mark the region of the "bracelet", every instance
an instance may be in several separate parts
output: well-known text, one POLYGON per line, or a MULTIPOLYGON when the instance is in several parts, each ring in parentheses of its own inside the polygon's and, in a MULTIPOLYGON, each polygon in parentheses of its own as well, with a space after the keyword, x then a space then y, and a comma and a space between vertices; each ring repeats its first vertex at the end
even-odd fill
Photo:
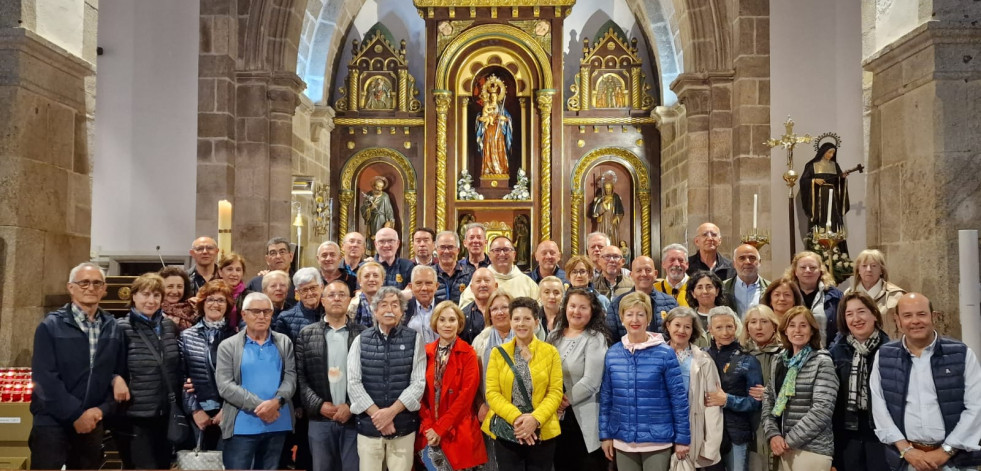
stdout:
POLYGON ((911 445, 909 445, 903 449, 900 453, 900 459, 904 459, 905 456, 909 451, 914 449, 915 448, 911 445))

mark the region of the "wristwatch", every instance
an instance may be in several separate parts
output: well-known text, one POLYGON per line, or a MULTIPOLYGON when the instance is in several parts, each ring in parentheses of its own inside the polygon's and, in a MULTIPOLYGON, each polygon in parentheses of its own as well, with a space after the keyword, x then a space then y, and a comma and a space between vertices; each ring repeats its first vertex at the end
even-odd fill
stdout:
POLYGON ((954 448, 947 444, 942 444, 941 448, 947 455, 952 457, 956 454, 958 450, 954 448))
POLYGON ((277 397, 279 404, 280 407, 284 406, 286 403, 286 399, 282 397, 277 396, 277 397))

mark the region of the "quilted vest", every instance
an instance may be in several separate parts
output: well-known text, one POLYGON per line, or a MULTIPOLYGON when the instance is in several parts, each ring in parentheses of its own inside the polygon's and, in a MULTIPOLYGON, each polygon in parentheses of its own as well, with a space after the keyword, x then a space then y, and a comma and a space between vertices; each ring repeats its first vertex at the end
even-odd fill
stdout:
MULTIPOLYGON (((366 330, 361 335, 361 348, 360 352, 362 371, 362 380, 364 388, 377 407, 384 408, 391 406, 409 385, 412 372, 416 335, 415 330, 397 324, 386 337, 376 327, 366 330)), ((418 413, 406 410, 396 415, 393 422, 396 430, 394 437, 403 436, 417 431, 419 427, 418 413)), ((357 430, 359 434, 371 437, 382 437, 381 433, 374 427, 370 417, 365 412, 357 417, 357 430)))

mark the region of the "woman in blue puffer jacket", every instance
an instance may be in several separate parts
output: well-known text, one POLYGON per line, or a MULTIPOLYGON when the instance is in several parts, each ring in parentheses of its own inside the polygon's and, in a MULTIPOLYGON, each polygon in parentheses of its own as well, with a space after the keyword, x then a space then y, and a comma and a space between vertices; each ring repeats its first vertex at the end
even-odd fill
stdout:
POLYGON ((622 297, 619 307, 619 316, 628 333, 622 339, 608 350, 600 393, 599 434, 604 452, 609 459, 616 459, 618 471, 665 471, 669 468, 672 450, 680 460, 687 456, 691 439, 690 432, 688 395, 676 355, 659 334, 647 332, 647 326, 651 322, 652 312, 649 295, 635 291, 622 297))

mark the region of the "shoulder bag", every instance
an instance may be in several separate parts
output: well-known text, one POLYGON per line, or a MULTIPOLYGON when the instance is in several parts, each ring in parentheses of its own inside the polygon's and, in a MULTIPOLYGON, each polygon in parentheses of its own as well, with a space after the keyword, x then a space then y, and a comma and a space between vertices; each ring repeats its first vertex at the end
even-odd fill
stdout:
MULTIPOLYGON (((513 425, 509 423, 499 415, 495 413, 491 418, 490 429, 498 438, 517 443, 518 441, 515 435, 513 425)), ((528 393, 525 385, 522 379, 516 370, 513 362, 504 349, 500 345, 496 348, 510 368, 518 384, 519 390, 528 406, 518 409, 523 413, 529 413, 533 411, 532 401, 528 393)))
POLYGON ((147 346, 155 360, 160 366, 164 384, 168 393, 169 408, 167 437, 170 442, 174 444, 180 444, 186 442, 190 437, 191 430, 185 414, 182 408, 176 399, 176 395, 168 379, 167 370, 160 353, 155 349, 150 341, 142 331, 134 327, 133 329, 147 346))

